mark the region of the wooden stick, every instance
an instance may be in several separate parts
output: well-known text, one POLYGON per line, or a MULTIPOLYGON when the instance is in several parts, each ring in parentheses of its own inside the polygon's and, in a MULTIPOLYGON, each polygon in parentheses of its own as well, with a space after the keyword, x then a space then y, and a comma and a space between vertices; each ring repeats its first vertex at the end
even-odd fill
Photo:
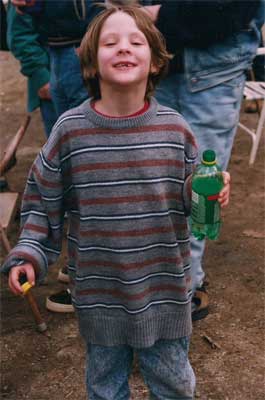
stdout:
POLYGON ((37 304, 33 295, 31 292, 31 290, 28 290, 26 294, 24 294, 24 296, 28 302, 30 307, 33 314, 33 316, 37 326, 37 330, 42 333, 43 331, 44 333, 47 329, 47 326, 42 317, 39 311, 37 304))

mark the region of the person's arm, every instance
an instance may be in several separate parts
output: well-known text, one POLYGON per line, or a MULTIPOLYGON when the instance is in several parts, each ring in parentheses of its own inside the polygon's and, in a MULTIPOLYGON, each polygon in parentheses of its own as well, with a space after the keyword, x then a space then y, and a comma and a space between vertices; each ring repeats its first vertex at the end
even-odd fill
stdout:
POLYGON ((260 4, 261 0, 254 0, 250 1, 240 0, 205 0, 201 1, 195 0, 164 0, 162 1, 153 1, 152 3, 159 3, 161 4, 144 7, 150 14, 157 27, 165 37, 169 51, 174 51, 185 46, 192 47, 206 47, 213 43, 223 40, 233 33, 243 29, 247 29, 250 22, 253 18, 260 4))
POLYGON ((184 157, 183 180, 184 182, 182 190, 182 196, 184 211, 186 216, 190 215, 191 207, 191 184, 192 174, 195 169, 198 157, 198 149, 195 137, 186 121, 182 119, 182 123, 184 128, 184 157))
POLYGON ((18 281, 19 275, 23 273, 23 268, 28 265, 32 266, 34 270, 34 274, 25 272, 29 279, 35 279, 40 282, 46 275, 48 266, 55 263, 59 256, 61 251, 63 226, 64 219, 63 190, 62 177, 59 160, 60 156, 57 150, 60 139, 57 135, 57 131, 53 130, 49 139, 36 159, 29 173, 22 203, 21 216, 21 233, 17 244, 10 252, 5 260, 1 269, 2 273, 9 274, 12 267, 16 268, 14 273, 11 274, 12 280, 12 287, 16 293, 20 293, 20 285, 18 281))
POLYGON ((31 16, 26 14, 20 15, 17 13, 15 7, 11 4, 9 4, 7 12, 7 40, 9 48, 13 55, 20 61, 21 69, 21 73, 32 80, 35 88, 36 86, 36 91, 40 90, 39 95, 42 98, 50 98, 48 85, 50 76, 49 67, 49 57, 47 51, 39 42, 39 36, 34 22, 31 16))

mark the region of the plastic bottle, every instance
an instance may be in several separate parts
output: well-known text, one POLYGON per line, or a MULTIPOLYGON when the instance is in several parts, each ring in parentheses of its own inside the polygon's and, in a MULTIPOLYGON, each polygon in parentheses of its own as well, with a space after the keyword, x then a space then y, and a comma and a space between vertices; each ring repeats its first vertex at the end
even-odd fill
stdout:
POLYGON ((216 161, 216 153, 212 150, 207 150, 203 152, 201 164, 197 166, 192 178, 192 197, 191 220, 191 230, 196 239, 201 240, 207 237, 213 240, 217 239, 219 235, 221 223, 220 209, 220 205, 218 201, 218 197, 219 193, 223 187, 223 181, 222 172, 216 161))

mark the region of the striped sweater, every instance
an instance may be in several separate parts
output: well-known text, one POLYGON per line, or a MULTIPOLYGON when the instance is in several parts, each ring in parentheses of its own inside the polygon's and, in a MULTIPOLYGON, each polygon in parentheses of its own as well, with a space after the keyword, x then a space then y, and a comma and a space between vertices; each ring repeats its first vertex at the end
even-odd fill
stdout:
POLYGON ((81 333, 88 343, 107 345, 128 344, 135 347, 151 346, 158 339, 172 339, 191 334, 191 319, 190 302, 191 294, 190 249, 187 217, 190 207, 190 187, 187 178, 193 171, 197 155, 195 140, 187 124, 177 112, 162 106, 152 99, 149 109, 142 114, 128 118, 111 118, 100 115, 92 109, 89 100, 62 115, 55 125, 52 134, 35 161, 29 174, 22 207, 22 230, 18 243, 6 259, 2 270, 6 272, 20 260, 27 260, 33 264, 39 280, 45 276, 48 266, 56 261, 61 249, 64 213, 68 214, 68 241, 69 272, 73 282, 72 297, 78 316, 81 333))

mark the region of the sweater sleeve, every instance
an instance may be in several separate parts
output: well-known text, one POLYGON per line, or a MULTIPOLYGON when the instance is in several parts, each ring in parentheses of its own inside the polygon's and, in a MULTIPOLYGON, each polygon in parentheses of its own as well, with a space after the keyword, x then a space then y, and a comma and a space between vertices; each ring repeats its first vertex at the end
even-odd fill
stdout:
POLYGON ((38 89, 48 82, 50 77, 49 68, 49 58, 48 53, 44 47, 39 43, 39 35, 34 22, 31 16, 26 14, 20 15, 16 12, 15 7, 11 4, 9 4, 7 12, 7 41, 10 50, 19 61, 21 66, 21 72, 24 76, 29 77, 34 81, 33 85, 38 89))
POLYGON ((158 29, 162 32, 166 39, 168 50, 173 52, 184 47, 194 47, 203 48, 224 39, 233 33, 248 27, 248 25, 255 15, 260 4, 260 0, 245 1, 243 0, 179 0, 163 0, 162 2, 154 1, 161 4, 157 22, 158 29))
POLYGON ((191 207, 191 182, 192 174, 194 171, 197 163, 198 155, 198 149, 196 141, 194 136, 188 124, 186 128, 186 133, 185 135, 186 139, 184 145, 184 156, 185 172, 183 190, 182 194, 185 213, 186 216, 190 215, 191 207))
POLYGON ((38 156, 32 166, 28 177, 25 191, 23 197, 21 213, 21 233, 17 244, 11 251, 5 260, 2 269, 2 273, 9 273, 9 270, 20 261, 29 262, 33 265, 38 282, 45 277, 49 265, 55 263, 61 251, 63 224, 64 217, 63 196, 63 189, 61 171, 59 166, 54 158, 52 163, 48 160, 48 156, 51 151, 51 147, 53 136, 53 132, 47 143, 38 156))

